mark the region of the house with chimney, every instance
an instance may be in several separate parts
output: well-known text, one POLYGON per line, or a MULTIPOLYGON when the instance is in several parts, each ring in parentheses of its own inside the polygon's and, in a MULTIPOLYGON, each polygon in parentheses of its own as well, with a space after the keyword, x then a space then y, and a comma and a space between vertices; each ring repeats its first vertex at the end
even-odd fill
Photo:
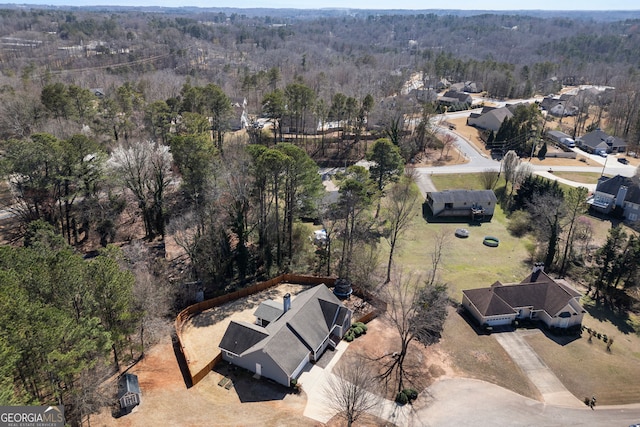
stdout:
POLYGON ((253 372, 258 376, 267 378, 289 387, 293 378, 296 380, 307 364, 317 361, 328 347, 335 348, 351 326, 352 313, 325 285, 321 284, 302 292, 292 299, 290 294, 286 294, 282 301, 268 300, 261 303, 254 313, 255 323, 231 321, 219 345, 223 360, 253 372))
POLYGON ((585 312, 580 303, 582 294, 564 283, 557 282, 544 272, 544 264, 536 263, 531 274, 518 284, 503 284, 498 281, 489 287, 475 289, 463 290, 463 298, 462 305, 473 318, 483 327, 493 327, 513 324, 517 320, 525 320, 538 321, 550 329, 579 329, 585 312))
POLYGON ((613 214, 617 211, 619 216, 623 217, 628 221, 634 222, 640 219, 640 186, 630 178, 619 175, 612 177, 601 176, 598 180, 596 188, 593 194, 587 201, 590 209, 603 214, 613 214))

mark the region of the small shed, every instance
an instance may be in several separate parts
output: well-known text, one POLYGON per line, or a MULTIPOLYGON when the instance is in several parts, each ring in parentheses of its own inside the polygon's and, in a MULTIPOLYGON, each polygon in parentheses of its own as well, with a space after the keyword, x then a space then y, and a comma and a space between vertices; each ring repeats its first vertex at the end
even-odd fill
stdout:
POLYGON ((121 410, 127 413, 131 411, 135 407, 141 403, 141 391, 139 386, 138 377, 134 374, 126 373, 120 377, 118 384, 118 398, 121 410))

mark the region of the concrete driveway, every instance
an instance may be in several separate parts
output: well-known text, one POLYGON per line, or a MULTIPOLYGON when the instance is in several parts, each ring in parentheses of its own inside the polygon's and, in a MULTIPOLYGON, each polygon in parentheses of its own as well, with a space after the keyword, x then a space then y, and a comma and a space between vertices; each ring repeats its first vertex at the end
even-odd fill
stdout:
POLYGON ((586 405, 578 399, 566 389, 559 379, 555 375, 527 342, 524 337, 527 335, 542 333, 538 330, 517 330, 510 332, 502 332, 493 334, 493 336, 536 387, 542 395, 545 403, 560 406, 582 408, 586 405))
MULTIPOLYGON (((307 417, 326 424, 336 413, 327 402, 326 396, 328 389, 328 380, 334 374, 330 373, 348 346, 347 342, 341 341, 338 345, 329 363, 323 368, 321 363, 310 365, 307 366, 299 378, 299 383, 307 396, 307 403, 303 415, 307 417)), ((411 409, 410 405, 400 406, 394 402, 389 400, 380 398, 379 403, 371 414, 384 419, 398 426, 407 426, 411 423, 409 422, 411 409)), ((325 353, 324 357, 329 354, 325 353)))

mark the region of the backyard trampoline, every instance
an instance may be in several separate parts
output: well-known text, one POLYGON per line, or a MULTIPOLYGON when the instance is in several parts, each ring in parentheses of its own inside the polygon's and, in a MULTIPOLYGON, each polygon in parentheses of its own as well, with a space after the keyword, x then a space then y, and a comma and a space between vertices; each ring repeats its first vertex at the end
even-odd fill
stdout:
POLYGON ((483 240, 483 244, 486 246, 491 247, 497 247, 499 244, 499 239, 495 237, 491 236, 485 236, 483 240))

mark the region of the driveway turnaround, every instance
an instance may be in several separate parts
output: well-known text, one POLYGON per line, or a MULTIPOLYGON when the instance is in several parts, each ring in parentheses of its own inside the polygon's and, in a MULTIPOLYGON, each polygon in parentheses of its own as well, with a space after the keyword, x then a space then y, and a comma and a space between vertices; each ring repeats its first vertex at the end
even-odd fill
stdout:
POLYGON ((584 403, 571 394, 526 341, 523 337, 527 334, 542 333, 538 330, 518 330, 511 332, 503 332, 492 334, 498 342, 538 389, 546 403, 558 406, 573 407, 585 407, 584 403))
MULTIPOLYGON (((349 344, 342 340, 338 345, 334 353, 330 362, 323 368, 321 363, 307 366, 299 378, 299 383, 307 396, 307 403, 303 415, 307 417, 326 424, 337 412, 327 404, 326 394, 328 393, 328 378, 333 375, 331 371, 346 349, 349 344)), ((395 402, 385 399, 380 398, 380 403, 371 413, 376 416, 385 419, 395 425, 400 426, 406 426, 410 425, 409 416, 411 409, 410 405, 399 406, 395 402)))
POLYGON ((409 422, 406 426, 426 427, 495 426, 534 426, 557 427, 575 426, 590 427, 626 427, 634 423, 640 422, 640 405, 626 405, 617 407, 607 406, 597 406, 593 411, 583 404, 581 408, 554 406, 530 399, 496 385, 479 380, 460 378, 440 379, 420 395, 427 396, 427 401, 411 414, 409 422))

